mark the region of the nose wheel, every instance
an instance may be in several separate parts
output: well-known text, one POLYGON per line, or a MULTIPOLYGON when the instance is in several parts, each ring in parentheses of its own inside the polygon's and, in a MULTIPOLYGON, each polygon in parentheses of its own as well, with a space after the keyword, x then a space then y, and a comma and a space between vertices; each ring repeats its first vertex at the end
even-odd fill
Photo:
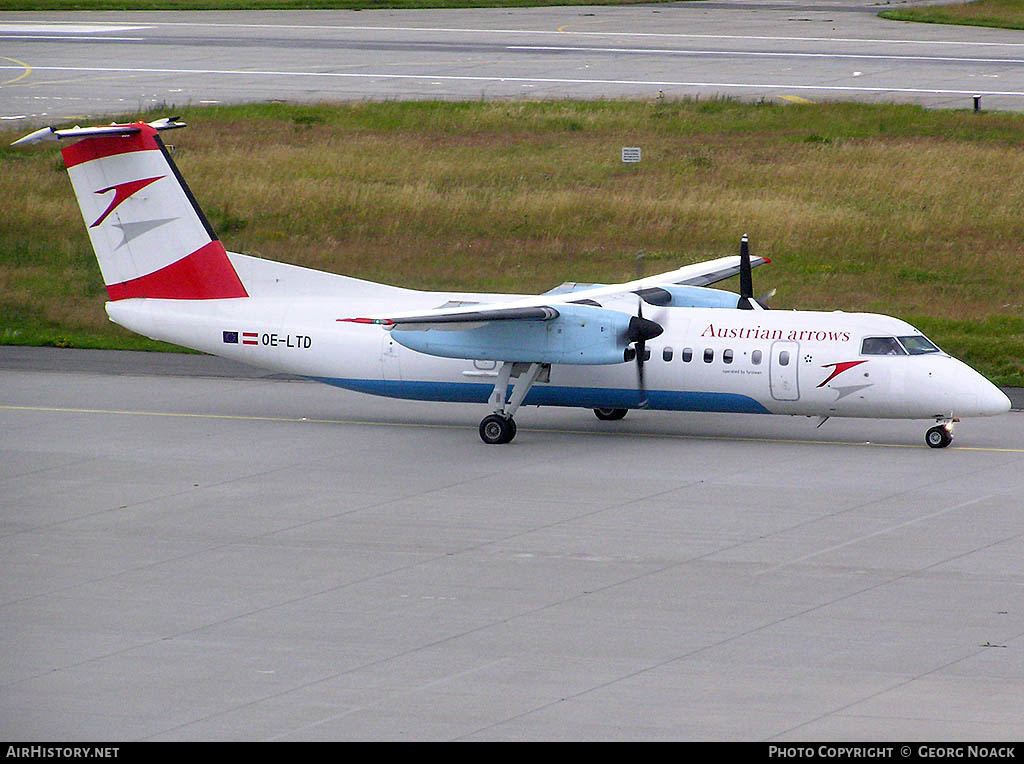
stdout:
POLYGON ((926 432, 925 439, 926 444, 932 448, 945 448, 949 446, 953 439, 952 430, 952 422, 948 422, 931 428, 926 432))

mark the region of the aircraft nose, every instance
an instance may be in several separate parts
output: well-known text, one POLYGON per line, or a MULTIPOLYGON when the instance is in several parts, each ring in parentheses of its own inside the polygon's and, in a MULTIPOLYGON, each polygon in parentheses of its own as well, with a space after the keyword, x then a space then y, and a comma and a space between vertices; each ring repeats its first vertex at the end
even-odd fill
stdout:
POLYGON ((953 363, 951 370, 959 369, 959 373, 950 373, 949 384, 944 386, 945 393, 949 396, 948 404, 951 411, 960 416, 993 416, 1003 414, 1010 410, 1011 402, 1003 392, 985 377, 962 362, 951 359, 953 363))
POLYGON ((989 383, 986 389, 979 394, 979 403, 982 415, 989 416, 1001 414, 1005 413, 1010 410, 1011 403, 1008 397, 996 386, 989 383))

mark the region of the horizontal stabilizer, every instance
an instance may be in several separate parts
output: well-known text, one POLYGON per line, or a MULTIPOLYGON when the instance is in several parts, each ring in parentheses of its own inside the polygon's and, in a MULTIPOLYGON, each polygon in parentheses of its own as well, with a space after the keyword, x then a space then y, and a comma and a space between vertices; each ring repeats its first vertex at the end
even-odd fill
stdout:
MULTIPOLYGON (((55 129, 51 127, 46 127, 36 131, 12 143, 13 146, 21 146, 70 138, 75 139, 91 137, 105 137, 131 135, 139 133, 142 128, 137 124, 115 124, 104 126, 84 127, 78 127, 63 129, 55 129)), ((176 117, 168 117, 147 124, 157 130, 165 130, 185 127, 187 123, 179 122, 176 117)))

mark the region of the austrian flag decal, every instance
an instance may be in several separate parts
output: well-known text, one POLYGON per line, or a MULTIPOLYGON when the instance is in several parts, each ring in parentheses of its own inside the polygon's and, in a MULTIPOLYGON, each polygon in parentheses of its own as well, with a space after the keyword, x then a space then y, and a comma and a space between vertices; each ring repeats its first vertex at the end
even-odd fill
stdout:
POLYGON ((259 336, 257 332, 248 332, 228 331, 224 330, 222 334, 223 338, 223 343, 228 344, 238 344, 241 336, 241 344, 246 345, 259 345, 259 336))

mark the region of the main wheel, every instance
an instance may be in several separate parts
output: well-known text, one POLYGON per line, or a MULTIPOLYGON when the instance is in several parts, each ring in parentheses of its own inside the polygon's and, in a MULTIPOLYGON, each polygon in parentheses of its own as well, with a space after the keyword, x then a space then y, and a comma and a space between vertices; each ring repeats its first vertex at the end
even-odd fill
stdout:
POLYGON ((610 421, 619 420, 625 417, 629 409, 600 408, 595 408, 594 412, 598 419, 604 421, 610 421))
POLYGON ((929 429, 926 433, 925 437, 925 441, 928 446, 932 448, 944 448, 950 445, 952 441, 952 435, 948 428, 940 425, 929 429))
POLYGON ((515 437, 517 429, 514 420, 510 417, 506 417, 499 414, 492 414, 482 420, 479 427, 479 434, 484 443, 492 445, 509 443, 515 437))

